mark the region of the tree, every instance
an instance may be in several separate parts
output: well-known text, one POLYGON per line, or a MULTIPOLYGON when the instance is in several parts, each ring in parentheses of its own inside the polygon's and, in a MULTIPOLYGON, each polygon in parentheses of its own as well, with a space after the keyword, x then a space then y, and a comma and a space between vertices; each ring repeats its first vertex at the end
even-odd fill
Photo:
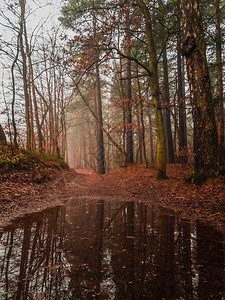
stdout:
POLYGON ((6 137, 2 127, 0 123, 0 143, 6 143, 6 137))
MULTIPOLYGON (((96 68, 96 113, 97 117, 96 128, 97 148, 97 173, 100 174, 105 174, 104 152, 103 129, 102 108, 101 89, 100 77, 99 68, 99 51, 97 47, 96 48, 95 52, 96 68)), ((93 15, 94 38, 96 38, 96 23, 97 21, 95 15, 93 15)), ((97 44, 97 39, 96 42, 97 44)))
POLYGON ((167 153, 168 161, 169 163, 173 163, 175 162, 174 158, 173 141, 171 128, 170 111, 169 107, 170 105, 170 100, 169 85, 168 72, 167 53, 166 45, 165 44, 163 51, 163 75, 164 91, 163 95, 165 106, 164 116, 165 124, 165 131, 167 147, 167 153))
MULTIPOLYGON (((25 51, 24 46, 23 35, 22 33, 20 36, 20 50, 22 58, 22 68, 23 84, 25 103, 25 118, 26 122, 27 138, 26 147, 29 149, 33 148, 34 139, 33 126, 33 117, 31 107, 31 101, 28 89, 29 89, 28 80, 27 60, 25 51)), ((23 34, 24 32, 25 16, 25 2, 24 0, 20 0, 19 2, 21 10, 20 30, 23 34)))
POLYGON ((182 52, 186 59, 187 71, 189 84, 194 127, 193 145, 194 149, 194 169, 191 181, 200 184, 208 178, 212 178, 218 176, 220 169, 218 147, 217 129, 216 126, 214 108, 212 96, 210 79, 209 74, 206 56, 206 48, 202 23, 201 6, 201 1, 193 0, 189 1, 183 0, 181 2, 183 26, 184 26, 184 36, 182 44, 182 52))
MULTIPOLYGON (((182 67, 181 45, 181 37, 182 33, 181 26, 181 11, 180 4, 181 6, 180 0, 178 2, 178 10, 177 41, 177 75, 178 79, 177 81, 178 85, 177 92, 178 96, 179 118, 179 152, 184 152, 187 146, 187 136, 186 123, 186 119, 185 100, 183 90, 184 87, 182 67)), ((179 161, 183 162, 187 162, 187 157, 183 153, 180 157, 179 161)))
POLYGON ((219 148, 221 156, 225 154, 224 151, 225 151, 224 146, 225 148, 224 141, 225 143, 224 134, 224 120, 223 89, 223 75, 222 54, 222 46, 221 23, 220 18, 221 20, 220 7, 220 0, 214 0, 215 10, 215 14, 216 36, 216 58, 217 80, 217 88, 218 106, 217 110, 218 128, 218 138, 219 148))
POLYGON ((145 21, 145 32, 147 40, 148 49, 149 55, 150 86, 151 97, 152 97, 154 107, 154 111, 156 122, 157 146, 157 163, 158 171, 157 178, 166 178, 166 146, 164 130, 163 122, 162 109, 160 101, 160 97, 159 82, 157 66, 156 50, 153 38, 152 25, 151 16, 148 8, 143 0, 137 0, 136 2, 138 6, 143 14, 145 21))
MULTIPOLYGON (((162 34, 162 53, 163 75, 163 82, 162 101, 164 108, 164 115, 163 113, 164 120, 166 145, 167 153, 167 159, 168 163, 174 163, 175 161, 174 157, 173 140, 171 127, 170 110, 170 89, 168 64, 167 51, 168 43, 168 39, 170 35, 170 32, 168 28, 168 24, 161 23, 162 30, 160 27, 162 34)), ((160 21, 164 19, 165 13, 165 9, 167 8, 163 1, 160 0, 158 1, 160 13, 160 21)))
POLYGON ((101 174, 105 174, 104 150, 103 131, 102 106, 102 102, 100 72, 100 60, 99 35, 98 31, 99 27, 97 14, 94 8, 95 5, 98 5, 98 1, 88 1, 85 3, 80 3, 73 0, 70 0, 68 4, 62 8, 63 17, 59 19, 65 27, 74 29, 75 24, 80 36, 77 41, 79 44, 81 52, 75 55, 76 49, 72 49, 71 53, 70 53, 73 58, 74 62, 80 62, 78 68, 82 71, 78 74, 73 73, 74 75, 73 81, 75 85, 75 89, 79 87, 76 81, 80 82, 85 76, 87 72, 96 79, 95 90, 95 112, 94 114, 96 118, 96 139, 97 153, 96 157, 97 163, 97 173, 101 174), (83 18, 86 18, 86 23, 87 27, 83 27, 83 18))
MULTIPOLYGON (((126 82, 126 91, 127 111, 127 115, 126 138, 126 142, 127 146, 126 150, 127 154, 127 163, 133 163, 133 145, 132 114, 132 96, 131 75, 131 63, 130 59, 126 59, 126 77, 127 75, 126 82)), ((130 58, 131 50, 131 43, 130 30, 130 26, 131 20, 129 14, 129 6, 125 6, 126 14, 125 19, 126 17, 126 29, 125 44, 126 56, 130 58)))

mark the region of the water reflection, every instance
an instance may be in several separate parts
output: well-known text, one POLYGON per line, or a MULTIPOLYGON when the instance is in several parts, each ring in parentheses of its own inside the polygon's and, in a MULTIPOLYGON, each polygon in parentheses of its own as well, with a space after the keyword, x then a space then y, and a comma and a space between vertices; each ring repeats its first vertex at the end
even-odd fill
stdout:
POLYGON ((56 207, 20 220, 0 232, 0 299, 202 299, 223 299, 224 294, 224 249, 223 245, 224 237, 216 230, 199 222, 191 222, 170 211, 144 203, 109 201, 93 201, 82 199, 77 199, 69 202, 67 207, 56 207))

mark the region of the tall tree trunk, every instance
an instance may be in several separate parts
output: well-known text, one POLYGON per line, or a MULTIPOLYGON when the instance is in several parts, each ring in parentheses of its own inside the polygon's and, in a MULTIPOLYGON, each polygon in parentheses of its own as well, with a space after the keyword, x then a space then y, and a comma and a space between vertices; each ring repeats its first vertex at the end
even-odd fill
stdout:
POLYGON ((97 127, 97 173, 100 174, 105 174, 104 154, 104 150, 103 133, 103 129, 102 111, 101 94, 100 77, 99 72, 99 68, 97 65, 96 70, 96 78, 97 98, 97 114, 98 118, 97 127))
POLYGON ((182 45, 182 51, 186 58, 187 70, 190 89, 194 128, 194 170, 192 178, 191 177, 192 182, 200 183, 205 181, 207 178, 211 178, 218 176, 220 169, 217 132, 211 89, 211 85, 210 80, 206 56, 206 49, 200 9, 201 1, 195 0, 188 1, 186 0, 182 0, 182 8, 184 31, 185 29, 184 39, 182 45))
POLYGON ((61 92, 61 115, 62 133, 62 156, 66 162, 67 160, 66 156, 67 154, 67 135, 66 116, 65 111, 64 94, 64 88, 65 80, 62 75, 61 92))
POLYGON ((48 103, 49 109, 48 122, 46 123, 48 139, 48 148, 50 153, 53 154, 54 146, 54 126, 53 109, 52 92, 52 87, 51 80, 49 77, 47 70, 47 61, 44 63, 46 64, 45 69, 46 67, 46 80, 48 96, 49 104, 48 103))
MULTIPOLYGON (((177 141, 178 125, 178 117, 177 110, 175 109, 172 114, 174 123, 174 130, 173 143, 174 153, 178 152, 177 151, 177 141)), ((176 99, 176 95, 175 93, 173 100, 173 106, 176 107, 177 103, 176 99)), ((177 87, 177 79, 176 81, 176 89, 175 89, 177 93, 178 88, 177 87)), ((175 155, 175 162, 177 162, 177 158, 175 155)))
MULTIPOLYGON (((127 155, 125 150, 126 138, 126 107, 125 102, 124 87, 122 83, 122 73, 123 69, 122 60, 120 56, 120 85, 121 95, 121 99, 123 99, 122 105, 123 115, 123 126, 122 143, 122 157, 123 163, 122 161, 123 166, 126 166, 127 164, 127 155)), ((119 42, 118 40, 118 44, 119 46, 119 42)))
MULTIPOLYGON (((184 106, 185 108, 184 112, 185 116, 185 131, 184 135, 185 133, 186 144, 188 147, 188 143, 187 126, 187 121, 186 104, 186 100, 185 83, 185 58, 186 57, 182 56, 182 98, 184 102, 184 106)), ((187 160, 188 162, 188 158, 187 156, 187 160)))
POLYGON ((157 163, 158 171, 157 178, 166 178, 166 146, 164 130, 163 121, 162 110, 160 100, 159 80, 158 78, 157 61, 156 52, 153 38, 152 29, 152 25, 150 13, 148 9, 143 0, 137 0, 136 2, 143 14, 145 19, 145 30, 147 39, 149 56, 149 69, 151 74, 150 79, 150 90, 153 102, 156 123, 157 145, 157 163))
MULTIPOLYGON (((126 74, 127 78, 126 79, 126 90, 127 110, 127 116, 126 137, 126 141, 127 163, 133 163, 133 144, 132 115, 132 98, 131 77, 131 61, 127 58, 126 65, 126 74)), ((126 10, 126 35, 125 39, 126 45, 126 54, 129 58, 130 56, 131 45, 130 28, 130 18, 128 10, 126 10)))
MULTIPOLYGON (((99 53, 97 49, 96 58, 96 88, 97 100, 96 102, 97 108, 96 112, 97 116, 97 120, 96 124, 97 128, 96 127, 97 139, 97 173, 100 174, 105 174, 104 150, 103 131, 102 107, 101 94, 101 87, 99 69, 98 63, 99 61, 99 53)), ((93 18, 94 36, 96 36, 96 19, 94 16, 93 18)))
POLYGON ((164 77, 163 75, 164 90, 163 95, 165 107, 164 111, 165 125, 165 130, 167 149, 167 158, 169 163, 175 163, 174 158, 173 141, 171 127, 170 112, 169 108, 170 102, 169 85, 168 74, 168 69, 167 54, 167 50, 165 45, 163 52, 163 65, 164 77))
MULTIPOLYGON (((32 97, 31 88, 31 75, 29 71, 29 60, 28 62, 27 71, 28 75, 28 79, 27 82, 28 86, 29 104, 30 117, 31 135, 31 149, 35 149, 36 147, 35 141, 34 128, 33 111, 32 97)), ((24 28, 24 33, 25 45, 26 47, 26 36, 25 27, 24 28)), ((24 25, 25 26, 25 22, 24 25)))
POLYGON ((181 51, 181 10, 180 6, 181 4, 180 0, 178 0, 178 15, 177 36, 177 67, 178 87, 178 91, 177 89, 178 96, 179 118, 179 130, 178 134, 179 140, 179 149, 180 155, 178 161, 183 163, 187 162, 187 155, 185 155, 186 147, 187 149, 186 118, 185 99, 183 96, 183 79, 181 51))
POLYGON ((138 147, 137 151, 136 162, 140 162, 138 163, 143 164, 143 139, 141 126, 140 121, 139 111, 139 107, 137 107, 137 118, 138 134, 138 147))
MULTIPOLYGON (((27 134, 27 139, 26 146, 29 150, 31 148, 32 144, 31 128, 30 115, 29 95, 28 91, 27 76, 27 68, 26 55, 24 49, 23 40, 23 36, 21 33, 20 38, 20 48, 22 59, 22 67, 23 85, 25 101, 25 115, 27 134)), ((21 11, 21 15, 20 30, 22 34, 23 32, 23 27, 25 16, 25 5, 24 0, 19 0, 21 11)))
POLYGON ((60 89, 58 85, 59 78, 57 78, 56 74, 56 70, 54 66, 53 71, 53 84, 54 88, 53 95, 53 111, 54 129, 54 137, 53 139, 54 143, 53 154, 60 158, 59 141, 59 94, 57 90, 57 88, 60 89))
MULTIPOLYGON (((141 127, 141 129, 139 125, 141 137, 143 149, 144 160, 144 164, 146 168, 148 168, 148 164, 146 152, 145 132, 144 114, 144 110, 142 98, 141 91, 140 81, 139 79, 138 64, 137 67, 137 81, 139 97, 140 105, 140 111, 141 127)), ((139 117, 139 114, 138 115, 139 117)))
MULTIPOLYGON (((173 141, 171 128, 170 109, 169 110, 170 102, 170 94, 169 87, 170 89, 169 82, 168 70, 167 49, 167 38, 168 38, 167 34, 165 27, 163 27, 163 46, 163 50, 162 54, 163 60, 163 87, 162 100, 164 108, 163 112, 164 122, 165 135, 166 143, 167 155, 167 159, 168 163, 174 163, 174 156, 173 141)), ((159 8, 160 12, 159 13, 160 17, 163 18, 163 12, 165 8, 165 5, 162 0, 158 0, 159 8)))
POLYGON ((219 149, 221 157, 221 158, 224 157, 225 146, 224 143, 224 116, 223 95, 223 80, 222 59, 222 41, 220 21, 220 0, 214 0, 215 9, 215 13, 216 35, 216 52, 217 74, 217 90, 218 104, 217 113, 218 127, 217 125, 218 131, 218 137, 219 149))
MULTIPOLYGON (((17 148, 18 148, 17 135, 17 128, 15 118, 15 100, 16 92, 15 83, 14 68, 16 63, 18 59, 19 53, 20 38, 22 34, 22 28, 20 25, 20 30, 18 34, 17 41, 17 50, 16 55, 14 59, 11 67, 12 85, 12 98, 11 109, 12 119, 12 123, 14 134, 14 141, 13 139, 14 147, 17 148)), ((10 132, 10 136, 11 138, 11 134, 10 132)))
POLYGON ((154 146, 153 137, 152 118, 150 108, 150 103, 148 106, 148 111, 149 127, 149 133, 150 137, 149 135, 150 141, 150 151, 151 163, 155 163, 154 154, 154 146))

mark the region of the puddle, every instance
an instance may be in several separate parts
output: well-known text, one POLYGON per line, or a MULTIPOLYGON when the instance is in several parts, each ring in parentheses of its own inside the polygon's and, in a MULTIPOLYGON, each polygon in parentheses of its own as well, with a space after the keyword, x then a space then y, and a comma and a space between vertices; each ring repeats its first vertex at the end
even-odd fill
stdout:
POLYGON ((224 236, 214 228, 197 221, 191 221, 161 207, 137 202, 101 201, 93 201, 85 199, 78 199, 69 201, 67 206, 57 207, 19 219, 0 232, 0 299, 128 299, 224 299, 224 236))

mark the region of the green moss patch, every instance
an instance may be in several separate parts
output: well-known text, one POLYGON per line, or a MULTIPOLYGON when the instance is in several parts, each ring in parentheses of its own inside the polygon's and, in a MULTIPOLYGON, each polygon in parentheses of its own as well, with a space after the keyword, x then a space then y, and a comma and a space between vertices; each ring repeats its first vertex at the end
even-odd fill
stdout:
POLYGON ((12 149, 7 145, 0 145, 0 175, 5 176, 12 174, 19 173, 25 178, 29 178, 33 181, 38 182, 43 182, 43 181, 51 178, 57 170, 64 169, 68 169, 68 165, 61 159, 59 159, 48 154, 43 154, 32 151, 28 151, 24 149, 12 149))

